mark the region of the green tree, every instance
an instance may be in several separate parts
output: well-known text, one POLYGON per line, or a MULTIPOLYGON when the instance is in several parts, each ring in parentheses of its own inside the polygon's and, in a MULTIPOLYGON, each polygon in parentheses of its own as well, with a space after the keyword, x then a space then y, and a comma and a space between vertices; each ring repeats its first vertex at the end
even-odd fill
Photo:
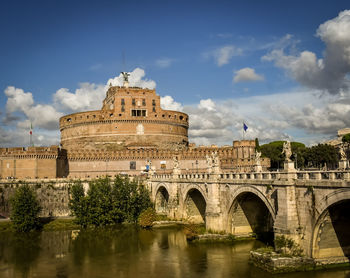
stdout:
POLYGON ((268 157, 270 160, 271 164, 271 168, 277 169, 283 167, 284 156, 282 153, 283 145, 283 141, 275 141, 267 144, 261 145, 260 147, 262 154, 263 157, 268 157))
POLYGON ((41 210, 40 205, 36 197, 34 190, 30 188, 28 184, 23 184, 18 187, 13 197, 10 199, 11 209, 10 219, 12 220, 15 230, 21 232, 26 232, 40 228, 39 214, 41 210))
POLYGON ((84 196, 84 190, 80 181, 72 185, 71 190, 71 198, 69 204, 72 213, 76 218, 77 223, 84 227, 90 226, 104 226, 125 221, 132 222, 136 222, 141 212, 146 209, 152 206, 150 199, 148 190, 142 185, 140 185, 136 182, 132 182, 127 178, 123 178, 118 176, 112 181, 108 178, 98 179, 91 181, 86 196, 84 196))
MULTIPOLYGON (((270 158, 271 164, 271 168, 277 169, 278 168, 283 168, 283 163, 285 159, 285 155, 283 154, 282 153, 284 141, 275 141, 267 144, 261 145, 260 147, 262 154, 262 156, 270 158)), ((297 161, 297 167, 301 169, 304 165, 305 160, 304 158, 305 146, 303 143, 297 142, 291 142, 291 146, 293 154, 291 158, 293 161, 297 161)))
POLYGON ((344 143, 348 143, 349 145, 350 141, 350 133, 346 134, 342 137, 342 142, 344 143))
POLYGON ((82 184, 81 181, 76 181, 71 185, 70 190, 70 194, 69 207, 72 213, 75 218, 76 223, 82 226, 82 227, 86 227, 89 223, 89 218, 87 213, 88 211, 88 205, 87 198, 85 198, 84 193, 84 189, 82 184))
POLYGON ((324 166, 324 164, 327 164, 328 168, 336 168, 338 163, 339 158, 338 156, 338 152, 336 148, 330 145, 326 144, 319 144, 317 145, 307 149, 305 153, 305 159, 308 166, 317 167, 315 168, 320 168, 324 166))
POLYGON ((259 152, 262 150, 260 150, 259 139, 258 138, 255 138, 255 150, 259 152))

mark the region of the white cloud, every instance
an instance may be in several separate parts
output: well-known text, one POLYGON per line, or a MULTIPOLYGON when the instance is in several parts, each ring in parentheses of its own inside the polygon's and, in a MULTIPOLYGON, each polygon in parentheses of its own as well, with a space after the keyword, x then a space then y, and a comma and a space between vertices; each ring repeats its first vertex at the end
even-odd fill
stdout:
MULTIPOLYGON (((59 141, 59 118, 68 113, 91 110, 100 109, 109 83, 120 86, 124 84, 121 74, 119 76, 108 80, 107 84, 81 83, 80 86, 74 93, 65 88, 58 89, 53 95, 53 104, 41 104, 35 103, 32 93, 23 90, 9 85, 4 92, 7 98, 6 109, 6 114, 2 121, 4 127, 0 129, 0 142, 1 146, 25 146, 29 144, 27 136, 32 122, 34 129, 33 137, 35 145, 46 145, 57 144, 59 141)), ((130 73, 129 82, 130 86, 153 88, 157 85, 153 80, 144 79, 145 73, 143 69, 137 68, 130 73)), ((176 102, 170 97, 168 97, 168 106, 176 110, 181 109, 181 104, 176 102)))
POLYGON ((29 109, 34 103, 32 93, 29 92, 25 93, 22 89, 16 88, 13 86, 8 86, 5 90, 5 95, 7 96, 6 111, 9 115, 10 114, 16 111, 20 111, 23 112, 29 109))
POLYGON ((200 102, 198 106, 199 109, 202 110, 214 111, 216 110, 215 105, 215 104, 211 99, 207 99, 205 100, 200 100, 200 102))
MULTIPOLYGON (((130 86, 153 89, 156 87, 156 82, 152 80, 144 79, 145 73, 144 69, 137 68, 130 72, 129 81, 129 86, 130 86)), ((108 80, 107 85, 112 84, 112 86, 122 86, 123 84, 123 77, 121 73, 119 76, 113 78, 108 80)))
POLYGON ((155 62, 156 66, 158 66, 160 68, 167 68, 171 66, 171 65, 174 61, 174 59, 168 58, 160 58, 162 59, 157 59, 155 62))
POLYGON ((163 98, 162 96, 160 100, 161 108, 167 110, 182 111, 183 109, 181 103, 177 102, 170 96, 164 96, 163 98))
MULTIPOLYGON (((350 90, 343 90, 339 95, 323 94, 320 90, 301 89, 297 91, 285 92, 271 95, 242 97, 238 99, 217 100, 213 99, 201 99, 198 103, 183 106, 172 97, 168 95, 161 98, 161 105, 163 109, 183 111, 189 115, 190 126, 189 133, 190 141, 199 144, 216 144, 221 145, 232 144, 232 140, 240 140, 242 136, 242 122, 244 121, 249 128, 245 138, 252 139, 257 137, 263 142, 275 140, 292 139, 297 140, 302 138, 306 144, 336 136, 336 130, 350 125, 350 90)), ((100 109, 107 85, 87 83, 82 83, 78 89, 73 93, 63 88, 58 90, 53 96, 54 104, 35 104, 32 93, 13 87, 6 88, 5 92, 7 98, 6 112, 4 126, 0 128, 0 140, 2 146, 28 145, 30 121, 34 126, 34 141, 36 145, 50 145, 59 143, 58 119, 68 111, 82 111, 96 109, 100 109)), ((132 74, 133 82, 139 84, 153 82, 152 80, 144 80, 145 71, 135 69, 132 74)), ((121 82, 123 77, 119 76, 109 80, 111 82, 121 82)))
POLYGON ((30 122, 37 127, 49 130, 54 130, 58 128, 58 118, 64 114, 57 111, 54 107, 50 105, 34 104, 32 93, 28 92, 27 93, 20 89, 16 88, 12 86, 10 86, 5 89, 5 95, 7 96, 6 113, 6 118, 4 119, 4 123, 12 122, 13 114, 18 114, 14 119, 20 122, 16 124, 23 128, 26 126, 28 129, 30 126, 30 122), (27 120, 27 123, 22 122, 27 120), (24 116, 25 120, 22 120, 24 116))
POLYGON ((247 68, 243 68, 237 71, 235 71, 235 75, 233 79, 234 82, 236 83, 241 82, 260 81, 264 80, 264 77, 261 75, 257 74, 253 68, 245 67, 247 68))
POLYGON ((56 106, 60 108, 61 110, 71 112, 76 112, 88 110, 93 110, 100 109, 102 105, 102 102, 105 96, 106 90, 106 85, 97 85, 93 83, 81 83, 79 88, 75 90, 75 93, 71 93, 68 89, 64 88, 59 89, 54 95, 53 98, 56 106))
POLYGON ((350 72, 350 9, 339 13, 339 15, 335 18, 327 21, 319 26, 315 34, 324 42, 326 47, 323 58, 317 58, 316 54, 310 51, 306 51, 296 54, 285 54, 286 47, 274 50, 262 57, 262 60, 274 62, 276 66, 286 70, 289 75, 297 81, 306 86, 315 89, 325 90, 332 94, 337 94, 349 88, 350 82, 346 75, 350 72))
POLYGON ((203 53, 204 57, 207 58, 213 57, 216 63, 219 67, 229 63, 233 56, 241 56, 243 52, 242 49, 238 48, 233 45, 228 45, 221 47, 209 52, 203 53))

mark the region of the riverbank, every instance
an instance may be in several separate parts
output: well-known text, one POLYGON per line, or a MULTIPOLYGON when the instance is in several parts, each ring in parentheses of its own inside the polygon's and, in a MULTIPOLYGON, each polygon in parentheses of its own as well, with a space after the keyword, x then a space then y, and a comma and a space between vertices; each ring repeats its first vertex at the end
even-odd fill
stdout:
MULTIPOLYGON (((72 218, 57 218, 55 219, 44 218, 40 219, 42 226, 42 230, 45 231, 58 231, 73 230, 80 229, 80 226, 74 223, 74 219, 72 218)), ((15 232, 12 221, 9 219, 2 219, 0 222, 0 232, 15 232)))
POLYGON ((307 257, 301 256, 288 256, 284 254, 280 254, 273 251, 266 252, 257 250, 253 251, 250 251, 250 255, 249 259, 250 263, 257 267, 266 271, 274 274, 281 273, 293 272, 310 271, 326 269, 339 268, 346 267, 347 269, 350 265, 350 262, 348 258, 344 257, 334 257, 323 259, 315 259, 307 257))

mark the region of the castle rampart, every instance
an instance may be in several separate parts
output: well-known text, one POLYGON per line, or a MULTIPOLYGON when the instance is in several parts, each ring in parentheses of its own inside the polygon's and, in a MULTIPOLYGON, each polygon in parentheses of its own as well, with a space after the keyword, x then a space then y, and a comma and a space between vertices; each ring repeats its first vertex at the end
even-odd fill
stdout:
POLYGON ((39 147, 17 148, 0 148, 0 177, 10 179, 15 178, 19 179, 38 178, 50 178, 63 177, 68 175, 68 166, 66 150, 62 150, 57 146, 53 146, 49 147, 39 147))

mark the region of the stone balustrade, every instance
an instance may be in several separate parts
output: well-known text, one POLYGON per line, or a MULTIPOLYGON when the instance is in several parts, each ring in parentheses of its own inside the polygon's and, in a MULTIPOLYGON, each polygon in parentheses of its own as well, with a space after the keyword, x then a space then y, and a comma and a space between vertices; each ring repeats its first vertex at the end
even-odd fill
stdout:
POLYGON ((216 174, 205 172, 197 172, 193 173, 189 172, 181 174, 175 175, 168 173, 164 174, 160 173, 156 173, 152 176, 150 178, 155 181, 173 179, 175 178, 179 180, 202 180, 214 178, 225 181, 226 180, 236 180, 234 181, 243 180, 255 180, 264 181, 262 180, 270 181, 284 179, 289 179, 292 177, 293 180, 304 181, 313 180, 317 181, 326 180, 334 181, 338 180, 345 181, 350 181, 350 170, 330 170, 328 171, 296 171, 291 173, 282 171, 278 172, 277 171, 263 172, 238 173, 236 172, 227 172, 216 174))

